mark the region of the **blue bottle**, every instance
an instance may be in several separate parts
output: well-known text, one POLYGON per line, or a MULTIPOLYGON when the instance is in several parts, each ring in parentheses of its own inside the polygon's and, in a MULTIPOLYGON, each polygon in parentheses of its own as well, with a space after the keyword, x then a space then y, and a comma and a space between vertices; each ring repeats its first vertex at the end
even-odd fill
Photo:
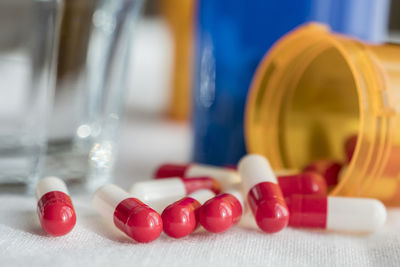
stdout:
POLYGON ((199 0, 196 13, 197 19, 195 41, 195 62, 193 112, 194 150, 193 159, 197 162, 216 165, 234 165, 245 153, 245 148, 243 126, 244 110, 247 93, 254 72, 260 60, 273 43, 283 35, 302 23, 314 20, 321 21, 330 25, 332 29, 344 33, 348 32, 361 38, 377 41, 385 30, 388 16, 388 0, 282 0, 278 1, 266 0, 199 0), (368 28, 372 24, 364 21, 375 21, 374 25, 376 29, 369 35, 368 28), (357 12, 359 5, 364 6, 363 12, 357 12), (368 7, 373 1, 374 9, 368 7), (364 22, 364 26, 357 22, 364 22), (354 17, 353 13, 359 17, 354 17))

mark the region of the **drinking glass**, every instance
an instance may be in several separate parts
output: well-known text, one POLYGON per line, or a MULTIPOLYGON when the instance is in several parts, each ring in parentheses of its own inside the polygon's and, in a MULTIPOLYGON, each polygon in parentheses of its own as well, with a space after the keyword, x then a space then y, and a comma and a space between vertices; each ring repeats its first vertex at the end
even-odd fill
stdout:
POLYGON ((30 185, 40 176, 46 145, 46 126, 54 88, 57 39, 60 11, 62 6, 58 0, 0 0, 0 7, 0 184, 19 184, 30 185))
POLYGON ((61 32, 54 107, 50 121, 49 147, 46 159, 45 175, 55 175, 61 177, 70 184, 82 184, 91 190, 111 180, 114 162, 125 89, 125 80, 134 26, 145 0, 66 0, 61 28, 61 32))

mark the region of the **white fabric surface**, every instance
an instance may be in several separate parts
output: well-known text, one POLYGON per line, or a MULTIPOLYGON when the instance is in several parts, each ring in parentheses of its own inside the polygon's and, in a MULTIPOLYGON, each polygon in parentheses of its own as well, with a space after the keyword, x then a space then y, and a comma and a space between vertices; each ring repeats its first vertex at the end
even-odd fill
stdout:
MULTIPOLYGON (((334 266, 400 266, 400 209, 390 209, 386 226, 378 232, 368 236, 356 235, 347 235, 317 230, 301 230, 288 228, 277 234, 269 235, 253 229, 236 227, 222 234, 215 234, 199 231, 185 238, 176 240, 162 234, 160 238, 150 244, 138 244, 107 225, 91 206, 91 194, 72 195, 78 218, 77 225, 68 236, 54 238, 45 235, 39 224, 36 213, 36 204, 33 197, 13 194, 2 194, 0 198, 0 259, 0 266, 49 266, 53 264, 60 266, 197 266, 334 266)), ((153 171, 155 166, 164 161, 185 161, 189 157, 190 137, 188 126, 170 123, 156 118, 141 118, 135 118, 123 128, 121 140, 122 144, 117 169, 117 178, 116 183, 126 188, 135 180, 148 179, 153 171)))

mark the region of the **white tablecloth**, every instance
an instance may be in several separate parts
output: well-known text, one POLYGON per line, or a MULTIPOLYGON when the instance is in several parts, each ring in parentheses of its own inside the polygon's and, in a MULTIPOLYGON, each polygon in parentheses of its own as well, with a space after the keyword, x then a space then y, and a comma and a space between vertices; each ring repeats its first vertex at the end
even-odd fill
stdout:
MULTIPOLYGON (((33 197, 11 194, 1 194, 0 199, 0 261, 0 266, 49 266, 53 264, 59 266, 189 266, 193 267, 216 266, 340 266, 400 266, 400 209, 390 209, 387 225, 378 232, 368 236, 348 235, 318 231, 287 229, 275 235, 264 234, 254 229, 236 227, 222 234, 215 234, 199 231, 185 238, 176 240, 162 234, 160 238, 150 244, 138 244, 111 228, 98 216, 91 206, 91 196, 83 194, 72 195, 78 218, 77 225, 71 233, 63 237, 53 238, 45 235, 37 220, 35 201, 33 197)), ((122 144, 118 161, 116 183, 124 187, 136 180, 149 179, 154 167, 165 161, 184 161, 189 158, 190 148, 190 136, 188 126, 166 122, 156 117, 152 118, 135 117, 123 128, 121 140, 122 144)))

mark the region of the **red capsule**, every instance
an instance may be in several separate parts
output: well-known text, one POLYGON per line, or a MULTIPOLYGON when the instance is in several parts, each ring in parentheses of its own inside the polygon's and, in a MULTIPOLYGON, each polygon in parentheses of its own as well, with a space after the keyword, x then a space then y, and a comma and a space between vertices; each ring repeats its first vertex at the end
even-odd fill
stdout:
POLYGON ((312 195, 293 195, 285 199, 290 211, 290 215, 289 226, 294 227, 323 228, 324 229, 339 231, 364 232, 373 232, 380 228, 384 225, 387 216, 385 206, 379 201, 375 199, 347 197, 322 196, 312 195))
POLYGON ((287 226, 289 218, 289 213, 280 188, 278 184, 275 175, 272 170, 267 159, 260 155, 250 154, 241 159, 238 165, 238 170, 243 181, 243 188, 248 192, 247 199, 258 226, 263 231, 269 233, 274 233, 280 231, 287 226))
POLYGON ((326 195, 327 191, 327 188, 325 180, 321 175, 315 172, 305 172, 299 174, 293 175, 281 176, 277 178, 279 186, 281 190, 284 197, 287 197, 294 194, 299 194, 306 195, 310 194, 315 195, 326 195))
POLYGON ((326 159, 328 160, 317 160, 306 166, 303 170, 303 172, 316 172, 322 175, 324 178, 328 187, 337 185, 338 183, 339 174, 343 166, 341 163, 332 160, 326 159))
POLYGON ((206 201, 199 210, 199 221, 202 226, 207 230, 211 232, 218 233, 223 232, 227 230, 237 223, 238 223, 242 215, 243 209, 243 201, 241 196, 239 192, 233 192, 229 193, 224 193, 206 201))
POLYGON ((70 232, 74 227, 76 223, 76 216, 73 205, 64 182, 58 178, 54 177, 48 177, 41 180, 37 186, 36 191, 36 197, 38 200, 37 211, 42 228, 49 234, 53 236, 61 236, 70 232))
POLYGON ((208 190, 199 190, 188 196, 178 201, 173 203, 164 209, 161 216, 163 221, 164 228, 164 232, 169 236, 175 238, 180 238, 184 237, 188 235, 197 229, 198 225, 198 209, 200 208, 201 204, 215 195, 214 193, 208 190))
POLYGON ((154 210, 139 200, 131 197, 128 193, 115 185, 109 184, 103 186, 96 191, 93 198, 93 204, 96 210, 106 219, 127 235, 138 242, 145 243, 150 242, 158 238, 162 231, 163 225, 160 215, 154 210))

